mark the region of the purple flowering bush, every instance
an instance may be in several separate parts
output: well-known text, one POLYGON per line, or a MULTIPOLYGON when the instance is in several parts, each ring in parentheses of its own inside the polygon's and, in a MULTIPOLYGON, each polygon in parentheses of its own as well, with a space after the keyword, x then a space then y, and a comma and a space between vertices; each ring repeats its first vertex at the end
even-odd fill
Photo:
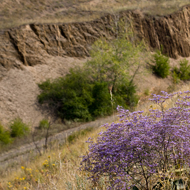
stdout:
POLYGON ((181 177, 182 173, 188 176, 188 169, 190 165, 190 91, 170 94, 162 91, 163 95, 153 95, 153 99, 150 100, 159 105, 160 109, 151 109, 146 114, 140 111, 131 112, 120 107, 117 108, 120 113, 120 120, 118 123, 106 124, 106 130, 99 134, 96 143, 89 139, 89 152, 83 157, 81 169, 89 173, 94 184, 97 185, 100 179, 104 178, 107 184, 110 189, 129 189, 135 186, 141 189, 150 190, 159 181, 170 181, 175 180, 176 176, 181 177), (164 106, 169 99, 172 99, 174 107, 166 109, 164 106), (175 172, 179 170, 184 172, 175 172))

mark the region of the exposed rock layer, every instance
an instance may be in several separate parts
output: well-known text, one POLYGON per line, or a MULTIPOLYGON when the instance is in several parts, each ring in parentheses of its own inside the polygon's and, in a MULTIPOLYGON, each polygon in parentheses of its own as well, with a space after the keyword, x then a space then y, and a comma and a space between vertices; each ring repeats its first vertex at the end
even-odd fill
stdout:
POLYGON ((26 25, 4 31, 0 31, 0 68, 1 74, 3 70, 15 67, 18 68, 22 68, 22 65, 31 66, 45 63, 45 59, 48 55, 55 56, 62 56, 83 57, 89 55, 89 47, 94 41, 102 36, 112 36, 115 34, 110 30, 110 26, 113 20, 118 16, 127 18, 132 20, 139 36, 147 41, 151 48, 159 48, 162 44, 166 53, 171 57, 175 58, 179 55, 185 57, 190 56, 190 34, 189 30, 190 26, 190 6, 186 6, 177 12, 166 16, 158 16, 144 15, 136 11, 128 11, 122 12, 117 15, 107 15, 97 20, 89 22, 80 23, 58 24, 34 24, 26 25))

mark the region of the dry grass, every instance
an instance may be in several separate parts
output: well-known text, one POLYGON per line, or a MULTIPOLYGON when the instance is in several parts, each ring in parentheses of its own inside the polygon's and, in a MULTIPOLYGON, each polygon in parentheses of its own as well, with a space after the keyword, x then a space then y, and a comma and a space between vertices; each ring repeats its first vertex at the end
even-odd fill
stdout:
MULTIPOLYGON (((22 146, 33 142, 33 138, 36 141, 38 141, 45 138, 47 134, 47 130, 45 129, 40 129, 36 127, 35 129, 31 131, 28 135, 19 138, 15 138, 14 141, 14 143, 7 144, 5 145, 1 145, 0 148, 0 153, 5 153, 3 152, 9 151, 13 149, 17 149, 17 148, 22 146)), ((57 123, 57 124, 55 123, 51 125, 49 130, 48 131, 48 137, 50 137, 54 135, 69 129, 77 127, 83 123, 78 122, 66 121, 65 124, 61 123, 62 124, 57 123)))
POLYGON ((0 29, 10 28, 19 26, 24 24, 35 23, 60 23, 77 22, 88 21, 93 20, 108 13, 114 13, 123 10, 135 9, 139 9, 143 12, 151 14, 157 14, 162 15, 169 14, 177 10, 181 7, 190 3, 188 0, 160 0, 146 0, 148 1, 140 0, 55 0, 27 0, 29 1, 21 0, 6 0, 1 3, 0 10, 0 29))
MULTIPOLYGON (((85 155, 88 149, 88 145, 85 141, 90 137, 96 139, 99 132, 105 128, 93 129, 89 128, 79 132, 78 132, 68 138, 67 143, 62 146, 55 144, 53 150, 50 150, 42 155, 41 157, 37 157, 32 161, 23 161, 23 163, 15 168, 15 173, 12 168, 2 172, 0 178, 1 178, 0 182, 2 189, 39 189, 46 190, 55 189, 66 190, 83 189, 85 190, 92 189, 93 184, 88 180, 88 173, 82 172, 79 169, 82 155, 85 155)), ((136 109, 141 110, 148 111, 152 104, 152 108, 156 108, 156 105, 154 105, 150 102, 145 102, 136 109)), ((187 83, 180 88, 178 86, 177 90, 185 91, 190 89, 190 83, 187 83)), ((106 189, 106 182, 102 179, 97 189, 106 189)), ((171 107, 173 102, 167 102, 167 107, 171 107)))
MULTIPOLYGON (((37 158, 33 161, 29 162, 24 162, 15 172, 11 172, 7 171, 1 174, 1 180, 0 180, 2 188, 7 189, 58 189, 62 190, 75 189, 85 189, 83 190, 91 189, 92 184, 87 180, 88 174, 80 171, 79 169, 81 160, 81 155, 85 154, 88 148, 88 144, 86 142, 89 136, 95 138, 99 135, 97 134, 103 129, 101 128, 94 130, 90 129, 91 128, 84 130, 76 135, 75 134, 75 138, 71 138, 64 146, 60 147, 59 146, 55 147, 53 151, 49 151, 42 156, 37 158)), ((103 183, 100 189, 105 189, 103 183)))
MULTIPOLYGON (((140 103, 139 101, 138 107, 137 105, 136 110, 143 110, 145 114, 149 112, 149 109, 160 109, 160 107, 158 105, 154 104, 150 101, 147 101, 151 98, 151 94, 163 94, 160 92, 164 89, 158 88, 157 88, 148 95, 144 95, 144 97, 140 103)), ((189 81, 185 83, 184 84, 181 80, 181 83, 177 85, 175 85, 169 86, 168 90, 165 90, 169 93, 181 91, 182 92, 190 90, 190 83, 189 81)), ((173 100, 168 99, 170 100, 166 101, 164 105, 165 109, 168 109, 174 106, 175 96, 174 96, 173 100)))

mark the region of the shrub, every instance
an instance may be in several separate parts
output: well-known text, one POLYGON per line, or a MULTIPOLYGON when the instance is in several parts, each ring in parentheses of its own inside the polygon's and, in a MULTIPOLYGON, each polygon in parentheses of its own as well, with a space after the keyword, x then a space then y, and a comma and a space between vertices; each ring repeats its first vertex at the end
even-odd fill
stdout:
POLYGON ((179 73, 177 68, 175 67, 172 74, 173 79, 173 83, 176 84, 178 84, 180 81, 179 74, 177 73, 179 73))
MULTIPOLYGON (((133 72, 132 68, 134 68, 134 65, 140 65, 140 54, 143 50, 145 54, 145 45, 141 42, 131 42, 128 38, 127 40, 127 35, 125 35, 117 38, 118 39, 113 39, 109 41, 105 39, 100 39, 95 42, 91 49, 90 56, 91 54, 92 59, 87 62, 86 65, 91 74, 92 78, 99 82, 106 82, 110 84, 110 86, 113 86, 113 90, 118 87, 117 86, 123 78, 131 80, 130 79, 134 76, 129 74, 129 70, 131 74, 133 72)), ((135 74, 136 76, 136 72, 134 72, 135 74)))
POLYGON ((9 131, 5 131, 2 125, 0 123, 0 142, 3 144, 8 144, 12 142, 12 140, 11 140, 9 131))
MULTIPOLYGON (((141 189, 151 190, 154 185, 161 182, 164 189, 173 189, 169 184, 175 183, 176 178, 181 179, 181 176, 189 175, 190 157, 190 130, 189 126, 190 104, 190 91, 179 93, 168 94, 162 91, 163 95, 153 95, 152 101, 159 105, 161 109, 153 109, 149 110, 149 114, 145 114, 141 111, 130 112, 119 107, 118 109, 121 114, 119 123, 113 123, 110 125, 105 125, 107 130, 101 133, 100 134, 96 142, 89 139, 89 153, 83 157, 82 165, 81 169, 89 173, 95 185, 103 176, 112 190, 113 189, 129 189, 133 187, 141 189), (168 99, 175 99, 176 97, 175 106, 169 109, 166 109, 164 103, 168 99)), ((187 184, 187 179, 185 183, 187 184)))
POLYGON ((81 120, 86 121, 91 120, 91 116, 89 112, 88 107, 92 102, 93 100, 92 95, 92 91, 93 85, 92 85, 88 74, 81 69, 76 69, 74 70, 70 70, 70 73, 65 76, 64 78, 60 78, 53 81, 54 82, 47 81, 41 84, 39 84, 39 87, 43 90, 42 92, 38 97, 40 103, 48 102, 50 109, 53 109, 60 118, 68 120, 81 120))
POLYGON ((154 59, 155 65, 153 68, 153 71, 159 76, 163 78, 165 78, 169 75, 170 71, 169 61, 169 57, 165 56, 160 52, 162 51, 158 51, 153 55, 154 59))
POLYGON ((29 126, 27 124, 23 123, 23 121, 19 118, 17 118, 13 120, 10 125, 10 129, 11 129, 10 133, 11 137, 21 137, 25 135, 29 132, 29 126))
POLYGON ((190 65, 188 65, 188 60, 184 59, 180 61, 180 66, 179 70, 176 66, 174 69, 174 71, 179 79, 184 80, 189 80, 190 78, 190 65))
POLYGON ((137 105, 139 98, 136 94, 136 85, 135 87, 134 83, 128 82, 130 83, 127 83, 119 85, 117 90, 115 94, 115 106, 119 106, 117 105, 124 107, 124 108, 128 108, 132 109, 133 108, 137 105))
POLYGON ((49 121, 46 119, 44 119, 40 121, 39 126, 40 129, 47 129, 49 126, 49 121))
POLYGON ((117 31, 117 38, 112 40, 104 39, 100 39, 95 42, 90 51, 91 59, 87 62, 83 68, 72 69, 64 78, 60 78, 53 81, 48 80, 38 85, 43 92, 38 97, 39 103, 43 104, 47 103, 51 110, 55 111, 56 115, 64 120, 85 121, 89 121, 99 116, 103 116, 111 114, 118 104, 127 107, 134 107, 138 101, 138 97, 135 96, 136 88, 132 82, 139 70, 141 61, 141 53, 146 53, 145 43, 139 41, 130 31, 126 32, 125 22, 121 24, 119 24, 121 32, 117 31), (112 98, 108 88, 108 87, 112 87, 112 98), (131 84, 125 82, 131 80, 131 84))
POLYGON ((188 65, 188 60, 184 59, 180 61, 180 73, 179 78, 182 80, 189 80, 190 78, 190 65, 188 65))
POLYGON ((117 86, 117 90, 114 90, 112 99, 109 91, 108 82, 103 82, 91 81, 88 75, 80 70, 71 70, 70 74, 66 75, 66 77, 57 79, 52 82, 48 80, 38 86, 42 89, 42 93, 38 97, 40 104, 47 102, 51 110, 55 110, 56 114, 61 118, 66 120, 85 121, 89 121, 99 116, 104 116, 112 114, 118 105, 128 108, 133 108, 138 102, 138 97, 135 95, 136 91, 136 86, 132 83, 128 83, 124 82, 117 86))
POLYGON ((104 82, 100 83, 101 82, 96 82, 93 87, 92 93, 93 101, 91 105, 89 106, 89 110, 92 116, 97 117, 97 116, 101 116, 110 115, 112 113, 112 109, 111 98, 108 88, 108 84, 104 82))

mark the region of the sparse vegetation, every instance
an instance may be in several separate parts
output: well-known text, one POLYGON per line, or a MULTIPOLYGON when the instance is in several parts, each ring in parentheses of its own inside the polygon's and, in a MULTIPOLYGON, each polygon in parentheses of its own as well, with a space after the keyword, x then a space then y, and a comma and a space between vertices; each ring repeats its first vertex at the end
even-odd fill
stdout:
POLYGON ((10 124, 10 133, 11 137, 15 138, 16 137, 21 137, 29 133, 29 126, 27 124, 23 123, 23 121, 19 118, 17 118, 13 120, 10 124))
POLYGON ((153 56, 154 58, 155 65, 153 66, 153 70, 155 73, 157 75, 162 78, 166 78, 170 73, 169 57, 166 56, 161 53, 163 52, 158 50, 153 56))
POLYGON ((29 164, 21 166, 11 177, 6 179, 2 184, 2 188, 14 188, 18 190, 25 189, 34 189, 38 188, 45 189, 53 189, 53 188, 66 190, 71 189, 106 189, 110 187, 113 189, 122 189, 127 181, 125 188, 130 187, 133 189, 144 189, 148 190, 161 186, 165 189, 177 189, 183 186, 189 188, 189 177, 188 170, 189 154, 188 148, 189 140, 189 133, 182 129, 188 128, 188 123, 180 125, 189 118, 184 116, 189 114, 188 105, 188 99, 182 98, 189 95, 189 91, 181 94, 180 93, 169 95, 165 92, 163 96, 158 95, 154 95, 153 101, 157 103, 151 105, 150 116, 141 112, 129 112, 125 110, 121 110, 123 116, 122 120, 108 126, 100 128, 97 130, 87 129, 83 131, 75 133, 69 136, 66 144, 58 150, 54 150, 46 153, 29 164), (81 158, 81 154, 85 155, 86 160, 94 158, 98 159, 101 154, 104 155, 101 160, 103 162, 86 162, 85 170, 79 170, 81 158), (124 164, 127 158, 130 165, 126 165, 114 168, 114 172, 109 172, 113 167, 117 165, 117 160, 119 164, 124 164), (89 177, 97 171, 100 171, 96 177, 96 181, 92 182, 89 177), (177 107, 172 107, 175 99, 179 103, 177 107), (89 151, 85 141, 88 140, 91 144, 89 151), (120 176, 116 175, 120 172, 125 172, 128 174, 120 176), (88 138, 88 136, 98 140, 95 142, 88 138), (98 165, 98 170, 91 164, 98 165), (175 111, 180 114, 176 117, 175 111), (172 103, 168 97, 173 98, 172 103), (106 159, 109 154, 113 156, 106 159), (131 123, 126 120, 131 118, 131 123), (169 123, 166 126, 165 120, 169 123), (180 102, 181 97, 184 102, 180 102), (164 145, 168 145, 166 150, 164 145), (123 151, 127 153, 123 156, 123 151), (161 113, 165 115, 160 117, 161 113), (169 122, 170 117, 172 124, 169 122), (120 147, 121 151, 117 152, 120 147), (164 137, 165 141, 161 141, 164 137), (101 170, 101 166, 105 167, 101 170), (111 175, 110 179, 107 175, 111 175), (127 134, 125 129, 128 129, 127 134), (172 145, 176 142, 175 146, 172 145), (87 169, 90 169, 88 173, 87 169))
MULTIPOLYGON (((183 99, 183 102, 177 102, 179 106, 167 110, 164 104, 165 100, 176 95, 168 95, 165 93, 166 96, 154 96, 154 101, 160 105, 161 111, 153 107, 149 114, 145 116, 140 112, 130 112, 123 109, 121 119, 118 123, 112 124, 106 128, 102 127, 102 132, 98 135, 93 133, 92 127, 68 136, 66 144, 62 147, 57 152, 47 153, 36 159, 35 164, 22 166, 19 174, 18 174, 6 184, 0 182, 0 188, 7 189, 86 189, 122 189, 120 188, 144 189, 148 190, 161 185, 166 189, 177 188, 178 181, 189 188, 189 133, 187 133, 189 120, 188 100, 178 94, 179 98, 183 99), (85 155, 82 163, 86 165, 79 171, 79 166, 82 154, 85 155), (86 136, 90 134, 98 140, 94 143, 86 136), (84 142, 88 139, 91 144, 90 150, 84 142), (90 175, 94 181, 89 180, 90 175)), ((142 44, 130 42, 130 36, 127 42, 125 38, 116 36, 119 38, 108 40, 102 39, 97 41, 91 49, 91 60, 87 62, 85 67, 72 69, 65 77, 53 80, 48 80, 38 85, 43 92, 37 97, 41 104, 47 104, 65 123, 71 120, 75 122, 86 121, 92 120, 100 116, 111 115, 118 105, 131 110, 136 106, 139 98, 136 94, 136 87, 133 80, 139 68, 138 61, 138 53, 145 50, 142 44), (136 63, 135 69, 133 68, 136 63)), ((61 9, 65 8, 59 1, 53 2, 52 7, 55 7, 56 11, 50 11, 50 16, 45 14, 50 10, 43 11, 44 7, 48 7, 48 1, 41 1, 35 2, 39 5, 37 9, 42 10, 42 18, 39 22, 54 22, 56 17, 60 16, 56 22, 60 21, 70 12, 75 14, 75 10, 82 10, 86 9, 85 15, 89 15, 89 6, 85 7, 83 4, 77 8, 80 2, 73 6, 77 1, 70 1, 66 11, 61 9)), ((8 144, 18 137, 23 137, 29 133, 29 126, 23 123, 21 119, 17 118, 10 125, 10 130, 5 130, 0 124, 0 144, 8 144)), ((159 77, 166 78, 169 74, 169 58, 158 51, 154 56, 155 63, 154 71, 159 77)), ((174 83, 178 83, 179 79, 184 80, 190 80, 190 68, 186 59, 180 62, 180 69, 175 68, 173 74, 173 79, 174 83)), ((43 119, 40 123, 35 135, 39 138, 39 133, 50 126, 48 120, 43 119)), ((93 14, 88 17, 90 19, 103 13, 102 8, 94 6, 90 10, 93 14)), ((2 27, 13 26, 17 26, 21 22, 9 23, 3 22, 2 27)), ((116 7, 114 9, 111 2, 107 11, 114 11, 121 8, 121 6, 116 7)), ((31 6, 26 2, 22 2, 22 0, 18 0, 20 6, 31 6)), ((77 16, 65 19, 68 22, 76 19, 77 16)), ((22 20, 22 23, 34 22, 36 19, 33 20, 22 20)), ((9 15, 12 10, 4 10, 5 15, 9 15)), ((149 96, 149 90, 145 89, 144 95, 149 96)), ((123 4, 122 0, 118 0, 116 4, 123 4)), ((90 0, 84 0, 85 4, 90 0)), ((11 15, 15 15, 13 10, 11 15)), ((18 11, 18 15, 23 13, 18 11)), ((190 93, 185 91, 185 95, 190 93)))
POLYGON ((72 133, 74 134, 69 135, 67 139, 68 143, 73 143, 77 141, 78 139, 79 141, 79 137, 80 138, 87 135, 88 133, 89 135, 89 132, 93 131, 93 130, 92 126, 91 128, 87 128, 83 130, 72 133))
POLYGON ((9 131, 4 129, 4 128, 1 124, 0 122, 0 144, 4 144, 2 145, 7 144, 8 144, 12 142, 12 139, 11 139, 9 131))
MULTIPOLYGON (((8 189, 14 188, 18 190, 29 189, 35 189, 40 187, 42 189, 52 189, 54 188, 62 190, 75 189, 85 189, 83 190, 91 189, 93 184, 88 181, 88 174, 80 171, 78 167, 80 165, 81 157, 81 153, 83 154, 87 149, 87 145, 85 142, 88 138, 89 135, 96 137, 98 133, 103 129, 99 129, 101 128, 95 130, 91 128, 87 128, 87 129, 74 133, 68 137, 67 143, 57 149, 56 148, 44 154, 40 157, 35 158, 30 164, 24 163, 16 171, 11 173, 12 178, 8 179, 6 176, 6 180, 1 175, 1 179, 3 179, 3 183, 1 184, 3 188, 10 188, 8 189)), ((98 188, 103 189, 107 186, 102 182, 98 188)), ((58 147, 57 145, 54 147, 58 147)))
POLYGON ((150 93, 149 89, 145 89, 144 94, 145 95, 147 96, 151 94, 150 93))
POLYGON ((85 0, 81 1, 71 0, 56 0, 58 1, 50 0, 43 1, 45 0, 34 1, 28 0, 29 1, 19 0, 7 0, 2 3, 0 9, 1 14, 0 25, 0 29, 8 28, 13 27, 17 27, 24 24, 35 23, 64 23, 80 21, 87 21, 92 20, 98 18, 102 16, 106 13, 112 13, 117 12, 121 10, 134 9, 143 9, 143 11, 153 15, 158 14, 162 15, 169 14, 177 10, 181 7, 189 3, 189 0, 171 0, 165 1, 161 0, 150 0, 146 1, 142 0, 131 0, 133 1, 125 0, 115 0, 111 1, 107 0, 97 2, 92 0, 85 0))
POLYGON ((188 64, 188 60, 184 59, 179 62, 180 66, 179 70, 177 67, 175 67, 173 72, 175 73, 175 79, 176 77, 179 78, 181 80, 182 80, 186 81, 190 79, 190 65, 188 64))
POLYGON ((39 125, 39 129, 47 129, 49 126, 49 121, 46 119, 44 119, 40 121, 39 125))

